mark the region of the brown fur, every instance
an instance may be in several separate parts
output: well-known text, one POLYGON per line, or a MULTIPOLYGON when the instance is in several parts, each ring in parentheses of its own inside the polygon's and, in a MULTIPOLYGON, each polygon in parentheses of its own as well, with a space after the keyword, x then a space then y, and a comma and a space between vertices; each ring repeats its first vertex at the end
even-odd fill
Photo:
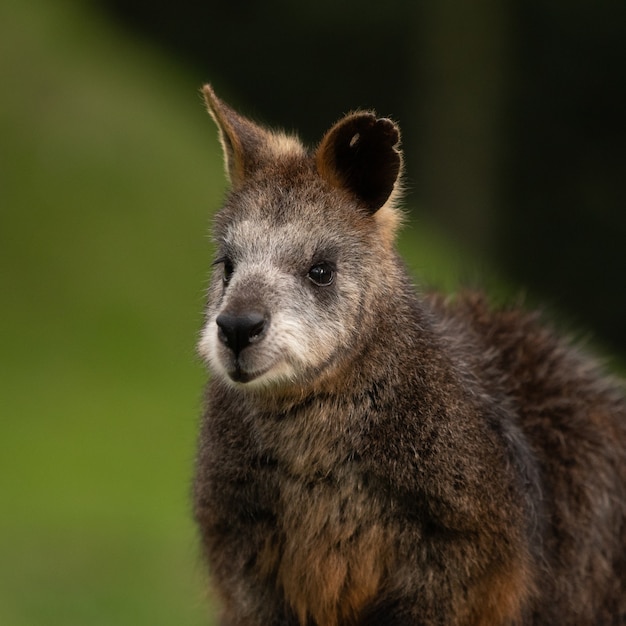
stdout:
POLYGON ((456 298, 416 293, 393 247, 402 160, 397 125, 367 112, 351 113, 331 128, 315 151, 306 151, 296 139, 262 128, 231 110, 206 86, 205 97, 219 128, 232 189, 214 224, 218 253, 199 350, 214 372, 207 389, 195 485, 195 510, 215 587, 221 599, 223 626, 616 626, 626 624, 626 405, 620 385, 604 375, 596 363, 543 326, 537 315, 513 308, 493 310, 482 295, 461 292, 456 298))

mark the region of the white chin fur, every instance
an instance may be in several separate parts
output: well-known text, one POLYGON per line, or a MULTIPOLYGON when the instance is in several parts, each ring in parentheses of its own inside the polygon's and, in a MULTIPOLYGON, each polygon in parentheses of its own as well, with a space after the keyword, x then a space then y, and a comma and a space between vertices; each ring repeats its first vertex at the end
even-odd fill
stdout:
MULTIPOLYGON (((222 354, 226 349, 218 342, 217 331, 214 319, 210 319, 203 329, 197 347, 198 353, 214 374, 235 386, 242 387, 257 388, 292 381, 297 378, 297 371, 290 362, 289 355, 300 357, 302 352, 302 345, 298 343, 287 333, 283 337, 285 345, 277 349, 277 345, 270 351, 271 355, 266 364, 262 364, 257 370, 263 372, 246 382, 233 380, 229 374, 228 367, 222 354)), ((271 336, 263 340, 270 344, 274 344, 271 336)))
POLYGON ((197 349, 198 353, 208 366, 215 370, 219 364, 219 359, 217 355, 217 337, 215 329, 215 323, 213 319, 210 319, 202 330, 200 338, 197 345, 197 349))

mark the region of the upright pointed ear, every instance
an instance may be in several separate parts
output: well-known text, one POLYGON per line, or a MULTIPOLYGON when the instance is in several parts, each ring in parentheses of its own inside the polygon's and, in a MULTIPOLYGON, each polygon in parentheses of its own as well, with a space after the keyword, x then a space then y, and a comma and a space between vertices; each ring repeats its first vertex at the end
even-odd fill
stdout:
POLYGON ((354 195, 373 213, 383 206, 392 193, 402 167, 402 156, 399 149, 400 135, 398 126, 389 119, 376 117, 372 112, 357 112, 344 117, 329 130, 321 141, 316 153, 316 163, 319 174, 334 186, 346 189, 354 195))
POLYGON ((265 145, 268 141, 269 132, 234 111, 216 96, 211 86, 207 84, 202 89, 208 111, 218 126, 220 141, 223 149, 226 173, 234 189, 239 187, 258 165, 265 145))

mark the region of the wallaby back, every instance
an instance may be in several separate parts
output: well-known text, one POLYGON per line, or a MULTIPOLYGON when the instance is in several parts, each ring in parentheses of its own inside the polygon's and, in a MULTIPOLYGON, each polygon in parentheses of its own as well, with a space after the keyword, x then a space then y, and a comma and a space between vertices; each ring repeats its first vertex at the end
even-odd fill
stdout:
POLYGON ((492 310, 482 296, 467 292, 452 298, 416 293, 394 248, 402 167, 399 129, 394 122, 365 111, 349 114, 331 128, 312 152, 294 137, 264 129, 233 111, 206 86, 203 93, 220 133, 231 189, 213 225, 217 252, 199 351, 211 369, 200 438, 195 487, 195 510, 225 626, 625 625, 626 619, 626 405, 620 386, 602 374, 594 361, 559 339, 533 315, 514 309, 492 310))

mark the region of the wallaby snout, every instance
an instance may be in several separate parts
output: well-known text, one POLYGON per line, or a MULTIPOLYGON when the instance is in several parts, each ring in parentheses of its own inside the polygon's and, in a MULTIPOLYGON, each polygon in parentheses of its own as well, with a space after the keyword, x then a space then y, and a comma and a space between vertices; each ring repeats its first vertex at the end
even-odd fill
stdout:
POLYGON ((241 312, 223 312, 217 316, 216 321, 218 328, 218 340, 232 350, 236 357, 250 344, 260 340, 264 333, 269 321, 266 315, 261 312, 252 310, 241 312))

